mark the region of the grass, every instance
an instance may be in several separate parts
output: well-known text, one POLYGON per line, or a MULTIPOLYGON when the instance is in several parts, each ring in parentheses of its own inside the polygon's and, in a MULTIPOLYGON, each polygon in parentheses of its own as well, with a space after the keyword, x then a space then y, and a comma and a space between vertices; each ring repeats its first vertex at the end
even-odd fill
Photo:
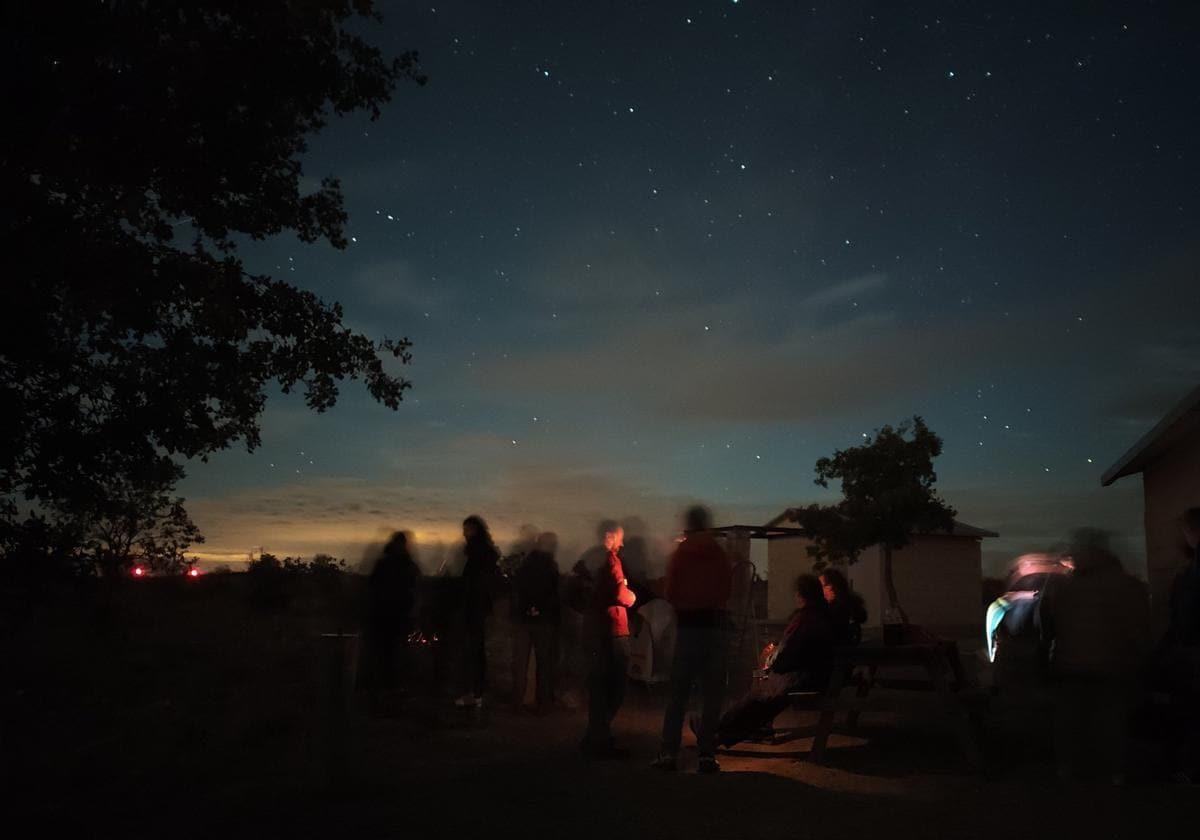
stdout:
MULTIPOLYGON (((722 757, 726 772, 713 779, 685 772, 664 777, 645 766, 656 750, 662 698, 635 687, 618 722, 618 732, 637 758, 617 764, 588 764, 575 749, 584 721, 582 710, 535 719, 492 706, 480 717, 459 713, 421 692, 396 717, 372 718, 352 708, 344 719, 330 713, 330 646, 319 634, 347 625, 357 598, 352 582, 335 598, 301 586, 285 609, 256 609, 245 576, 187 581, 143 581, 121 586, 104 616, 96 616, 97 593, 60 593, 22 604, 23 619, 8 622, 4 637, 3 784, 15 803, 7 816, 104 836, 331 836, 349 833, 472 836, 481 834, 580 837, 648 836, 763 837, 906 837, 1071 836, 1140 837, 1157 825, 1190 818, 1200 805, 1192 792, 1145 784, 1128 790, 1058 787, 1050 774, 1048 731, 1034 719, 1001 720, 990 748, 1004 770, 996 780, 967 776, 953 742, 930 720, 870 719, 856 738, 835 736, 828 768, 805 761, 809 738, 777 747, 750 745, 722 757)), ((501 693, 507 681, 504 624, 498 621, 492 644, 492 672, 501 693)), ((421 661, 418 673, 425 689, 429 664, 421 661)))

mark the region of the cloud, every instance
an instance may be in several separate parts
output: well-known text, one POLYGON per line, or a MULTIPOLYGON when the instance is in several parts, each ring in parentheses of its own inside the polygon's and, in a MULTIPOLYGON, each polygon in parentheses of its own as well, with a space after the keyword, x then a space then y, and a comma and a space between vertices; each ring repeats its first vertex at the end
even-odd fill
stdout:
POLYGON ((413 312, 436 310, 451 304, 457 297, 451 285, 444 280, 423 272, 411 261, 403 259, 387 259, 366 264, 352 275, 351 280, 362 299, 373 306, 393 307, 413 312))
POLYGON ((842 303, 854 302, 858 298, 883 289, 887 282, 887 276, 881 273, 872 273, 821 289, 803 298, 797 303, 798 307, 804 309, 821 308, 842 303))
MULTIPOLYGON (((356 562, 395 529, 413 530, 419 543, 435 553, 458 540, 461 520, 470 513, 480 513, 490 524, 499 543, 507 544, 525 522, 560 534, 561 561, 571 560, 594 540, 595 525, 602 519, 636 517, 644 521, 659 568, 675 529, 678 512, 695 499, 665 492, 627 478, 622 468, 581 459, 579 454, 544 446, 535 456, 492 434, 462 435, 431 451, 414 454, 410 466, 400 467, 401 457, 389 476, 368 478, 330 477, 300 479, 276 486, 252 488, 189 500, 189 511, 208 539, 196 555, 209 562, 241 562, 260 549, 283 556, 327 553, 356 562)), ((717 511, 724 516, 758 523, 774 512, 749 507, 717 511)))
MULTIPOLYGON (((818 324, 813 310, 883 286, 881 275, 871 275, 812 294, 786 310, 793 323, 771 332, 763 326, 781 303, 747 298, 661 312, 645 308, 554 353, 534 352, 513 355, 502 363, 486 360, 477 367, 477 387, 521 396, 578 395, 672 421, 707 421, 780 423, 860 414, 866 409, 900 398, 917 411, 922 393, 993 365, 997 350, 1012 343, 1002 323, 973 323, 960 319, 931 330, 883 312, 818 324)), ((1009 359, 1023 350, 1008 351, 1009 359)))

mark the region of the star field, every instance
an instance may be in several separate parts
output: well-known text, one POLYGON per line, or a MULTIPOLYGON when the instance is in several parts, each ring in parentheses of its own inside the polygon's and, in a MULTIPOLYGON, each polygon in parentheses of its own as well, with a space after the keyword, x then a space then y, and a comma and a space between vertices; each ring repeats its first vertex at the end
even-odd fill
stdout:
POLYGON ((229 453, 193 470, 186 486, 213 559, 241 557, 249 547, 351 555, 382 528, 411 527, 427 541, 450 538, 464 514, 480 512, 502 536, 531 521, 581 545, 599 516, 640 516, 665 541, 674 511, 689 498, 710 501, 722 520, 763 521, 786 507, 823 497, 811 483, 814 460, 917 412, 946 440, 938 484, 964 520, 1002 533, 986 547, 992 562, 1051 543, 1079 524, 1108 524, 1137 545, 1140 511, 1136 487, 1099 489, 1099 474, 1200 377, 1200 234, 1194 128, 1200 108, 1197 12, 1182 3, 725 3, 466 4, 389 8, 373 39, 387 50, 420 49, 429 86, 399 92, 378 123, 339 119, 311 143, 306 176, 339 175, 351 218, 346 252, 279 239, 249 246, 249 264, 341 302, 353 327, 415 340, 411 399, 393 415, 348 384, 338 408, 317 418, 282 396, 269 406, 260 452, 229 453))

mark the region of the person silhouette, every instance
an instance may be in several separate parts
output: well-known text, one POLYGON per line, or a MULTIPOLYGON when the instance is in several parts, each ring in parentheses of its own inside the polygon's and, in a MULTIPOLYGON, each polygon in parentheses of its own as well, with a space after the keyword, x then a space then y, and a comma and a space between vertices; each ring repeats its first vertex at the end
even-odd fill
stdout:
POLYGON ((615 745, 610 727, 624 700, 629 656, 629 624, 627 611, 636 600, 626 578, 619 554, 623 541, 623 529, 614 522, 606 525, 602 536, 605 559, 594 574, 591 602, 585 609, 583 627, 585 648, 588 653, 588 728, 580 747, 587 757, 601 759, 622 758, 627 753, 615 745))
POLYGON ((703 709, 697 736, 700 756, 698 769, 702 773, 714 773, 721 769, 715 755, 717 728, 721 712, 728 618, 728 603, 732 589, 732 566, 726 553, 711 534, 711 515, 705 507, 697 506, 686 511, 684 526, 686 536, 669 559, 666 578, 666 599, 676 611, 678 629, 671 671, 670 696, 664 715, 660 753, 652 766, 665 770, 676 770, 684 716, 693 684, 698 682, 703 698, 703 709))
POLYGON ((557 669, 557 637, 561 614, 559 590, 559 571, 555 559, 557 536, 549 531, 538 536, 535 547, 524 556, 513 577, 512 596, 513 638, 513 704, 518 709, 523 708, 530 654, 534 655, 536 672, 536 711, 544 715, 553 707, 555 673, 557 669))
POLYGON ((499 559, 499 554, 484 520, 477 515, 467 516, 463 523, 464 549, 465 562, 462 573, 463 585, 463 612, 465 636, 465 655, 468 690, 454 702, 457 707, 482 709, 487 680, 486 638, 487 620, 492 610, 492 589, 499 559))
POLYGON ((397 531, 391 537, 377 559, 367 581, 368 602, 365 639, 371 670, 368 682, 372 706, 377 709, 381 707, 387 694, 397 689, 397 670, 406 670, 398 660, 405 649, 407 637, 411 631, 415 589, 421 572, 411 553, 412 542, 410 533, 397 531))

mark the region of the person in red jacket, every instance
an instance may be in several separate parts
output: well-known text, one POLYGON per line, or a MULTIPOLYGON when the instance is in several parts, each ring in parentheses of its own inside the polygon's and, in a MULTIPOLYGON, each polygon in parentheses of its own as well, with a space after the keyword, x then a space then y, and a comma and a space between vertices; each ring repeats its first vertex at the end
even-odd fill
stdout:
POLYGON ((584 634, 589 656, 589 723, 581 748, 588 757, 605 759, 622 757, 624 753, 615 747, 610 726, 624 700, 629 654, 629 625, 627 611, 635 602, 635 596, 629 587, 619 555, 623 542, 623 529, 614 522, 604 526, 603 543, 606 556, 594 573, 593 597, 584 619, 584 634))
POLYGON ((697 505, 685 513, 685 537, 668 561, 665 596, 676 610, 678 629, 670 682, 670 694, 663 721, 661 751, 653 766, 665 770, 675 770, 684 717, 693 684, 698 682, 703 698, 703 709, 698 731, 699 769, 700 773, 716 773, 720 768, 715 755, 717 726, 720 719, 726 648, 727 609, 732 587, 732 568, 726 553, 710 533, 712 514, 705 508, 697 505))

